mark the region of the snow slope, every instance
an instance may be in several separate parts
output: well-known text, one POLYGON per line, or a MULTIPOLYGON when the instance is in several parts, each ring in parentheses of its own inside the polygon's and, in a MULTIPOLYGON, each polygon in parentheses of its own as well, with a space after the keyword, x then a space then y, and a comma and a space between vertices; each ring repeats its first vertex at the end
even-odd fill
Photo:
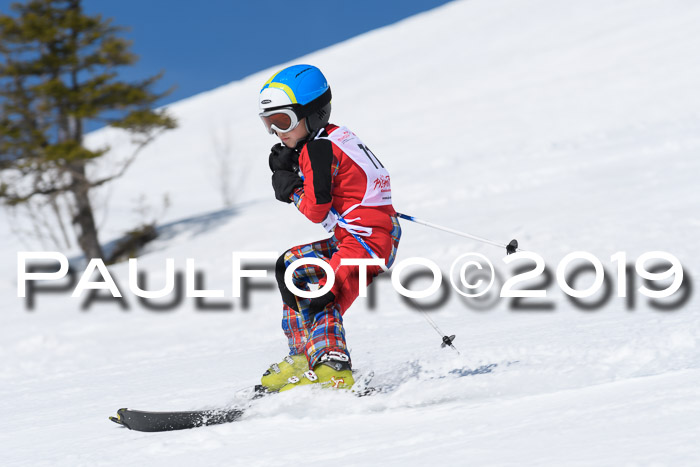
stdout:
MULTIPOLYGON (((286 342, 279 328, 279 300, 273 290, 253 292, 250 311, 231 298, 231 251, 276 251, 324 237, 326 232, 272 197, 266 158, 274 139, 265 133, 256 115, 256 93, 273 68, 170 106, 181 126, 146 148, 124 177, 95 193, 104 243, 115 239, 150 215, 157 216, 162 235, 138 261, 154 289, 164 282, 165 258, 174 258, 179 272, 192 257, 210 289, 224 290, 230 311, 198 311, 190 298, 172 311, 144 310, 129 290, 126 264, 110 267, 130 306, 126 312, 113 303, 96 303, 87 311, 67 295, 39 295, 33 313, 16 294, 16 251, 51 249, 11 234, 5 213, 0 224, 0 443, 4 465, 279 465, 297 462, 402 465, 452 462, 461 465, 700 465, 700 322, 696 297, 676 311, 658 311, 637 293, 634 310, 614 295, 601 310, 585 312, 574 307, 554 285, 547 290, 553 311, 515 312, 504 299, 487 311, 475 311, 455 294, 432 316, 445 331, 456 334, 460 356, 439 347, 436 333, 392 291, 388 280, 377 281, 378 305, 374 311, 360 298, 344 319, 356 369, 375 372, 374 384, 393 385, 394 392, 358 399, 348 394, 301 391, 255 402, 244 422, 163 434, 130 433, 106 419, 121 406, 155 410, 200 408, 234 401, 235 391, 255 383, 265 367, 285 354, 286 342), (458 377, 453 370, 497 364, 491 373, 458 377), (229 181, 234 205, 226 208, 219 190, 222 178, 229 181), (171 207, 159 214, 165 195, 171 207), (216 164, 228 156, 229 170, 216 164)), ((631 261, 646 251, 665 250, 681 259, 688 283, 698 291, 700 271, 696 247, 700 222, 700 157, 700 61, 700 3, 684 0, 560 2, 553 0, 459 1, 295 60, 320 66, 334 89, 334 122, 347 125, 365 141, 391 171, 396 210, 501 242, 517 237, 523 248, 541 254, 553 271, 561 257, 577 249, 594 253, 613 274, 611 255, 624 250, 631 261)), ((404 221, 398 261, 415 256, 431 258, 444 270, 462 253, 479 252, 501 265, 502 251, 404 221)), ((110 145, 114 151, 91 170, 106 172, 133 149, 122 133, 103 129, 89 136, 92 146, 110 145)))

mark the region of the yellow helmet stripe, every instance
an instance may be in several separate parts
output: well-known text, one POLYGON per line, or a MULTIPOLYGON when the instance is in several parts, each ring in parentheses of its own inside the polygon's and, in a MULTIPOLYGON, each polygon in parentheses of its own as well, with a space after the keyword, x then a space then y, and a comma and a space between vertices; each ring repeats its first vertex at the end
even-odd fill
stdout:
POLYGON ((283 71, 284 70, 279 70, 270 77, 264 84, 262 89, 263 89, 268 86, 281 71, 283 71))
POLYGON ((281 89, 283 91, 288 95, 292 104, 296 104, 297 102, 296 98, 291 88, 285 84, 276 82, 274 83, 269 83, 269 87, 281 89))

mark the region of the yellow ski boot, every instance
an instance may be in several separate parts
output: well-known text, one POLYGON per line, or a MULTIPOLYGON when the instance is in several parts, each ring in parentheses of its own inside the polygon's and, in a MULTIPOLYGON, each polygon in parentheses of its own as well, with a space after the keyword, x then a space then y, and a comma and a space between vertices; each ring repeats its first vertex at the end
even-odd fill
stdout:
POLYGON ((267 391, 274 392, 279 390, 288 383, 288 380, 293 377, 300 377, 304 372, 309 370, 308 362, 305 355, 301 354, 299 355, 285 356, 282 362, 273 364, 270 367, 263 375, 261 379, 261 384, 267 391))
POLYGON ((354 383, 354 380, 348 356, 339 352, 331 352, 323 357, 320 363, 315 366, 313 370, 307 370, 300 376, 294 376, 290 377, 287 383, 279 389, 280 392, 289 390, 299 386, 303 386, 313 384, 319 384, 322 388, 343 389, 351 389, 354 383))

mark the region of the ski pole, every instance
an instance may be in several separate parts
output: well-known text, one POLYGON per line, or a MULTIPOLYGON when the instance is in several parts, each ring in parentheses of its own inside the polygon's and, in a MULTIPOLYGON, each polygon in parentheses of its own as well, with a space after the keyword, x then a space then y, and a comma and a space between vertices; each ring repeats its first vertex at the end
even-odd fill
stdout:
MULTIPOLYGON (((457 348, 452 344, 456 337, 454 334, 449 336, 441 331, 440 329, 431 317, 416 303, 417 307, 426 320, 440 336, 442 340, 441 345, 442 348, 448 346, 457 352, 458 355, 461 355, 457 348)), ((367 243, 358 235, 352 232, 348 231, 369 254, 374 259, 380 259, 367 243)), ((338 221, 348 224, 337 210, 333 207, 331 207, 330 211, 337 216, 338 221)), ((385 272, 389 271, 385 264, 379 264, 380 268, 385 272)), ((305 176, 303 176, 297 166, 297 172, 300 176, 303 181, 305 176)), ((401 214, 397 213, 397 215, 402 216, 401 214)))
POLYGON ((470 234, 458 231, 457 230, 442 226, 418 219, 413 216, 400 213, 396 213, 399 217, 416 223, 464 237, 479 241, 480 242, 492 245, 506 249, 507 254, 511 254, 517 251, 523 251, 518 248, 518 241, 515 239, 511 240, 507 245, 487 239, 470 234))
MULTIPOLYGON (((453 344, 456 335, 449 336, 442 332, 441 330, 430 316, 416 304, 416 305, 423 316, 426 320, 441 337, 442 339, 441 347, 449 346, 456 351, 458 355, 462 355, 460 353, 453 344)), ((366 242, 362 238, 362 237, 350 231, 351 234, 370 255, 372 258, 381 260, 366 242)), ((343 217, 339 214, 335 208, 331 208, 331 212, 337 216, 338 220, 343 223, 346 223, 343 217)), ((386 265, 382 263, 378 266, 385 272, 389 271, 386 265)))

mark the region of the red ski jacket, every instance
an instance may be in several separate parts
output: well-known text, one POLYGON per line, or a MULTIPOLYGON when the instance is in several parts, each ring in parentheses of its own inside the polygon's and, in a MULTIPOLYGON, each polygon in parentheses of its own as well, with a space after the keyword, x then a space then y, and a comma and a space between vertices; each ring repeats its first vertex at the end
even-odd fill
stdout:
MULTIPOLYGON (((375 228, 390 234, 392 227, 391 216, 397 214, 391 203, 389 180, 388 174, 380 180, 368 180, 368 172, 336 144, 326 138, 340 129, 337 125, 329 124, 317 138, 306 143, 300 152, 299 165, 304 178, 303 187, 297 189, 292 197, 299 210, 310 220, 315 223, 322 223, 333 206, 340 215, 355 206, 345 217, 348 222, 354 219, 351 224, 372 228, 374 236, 375 228), (389 195, 382 201, 383 205, 362 205, 370 186, 386 188, 381 190, 389 195)), ((350 235, 345 229, 336 227, 335 234, 339 241, 350 235)), ((376 167, 379 162, 369 150, 364 148, 368 158, 376 167)), ((356 136, 344 128, 345 134, 356 136)))

